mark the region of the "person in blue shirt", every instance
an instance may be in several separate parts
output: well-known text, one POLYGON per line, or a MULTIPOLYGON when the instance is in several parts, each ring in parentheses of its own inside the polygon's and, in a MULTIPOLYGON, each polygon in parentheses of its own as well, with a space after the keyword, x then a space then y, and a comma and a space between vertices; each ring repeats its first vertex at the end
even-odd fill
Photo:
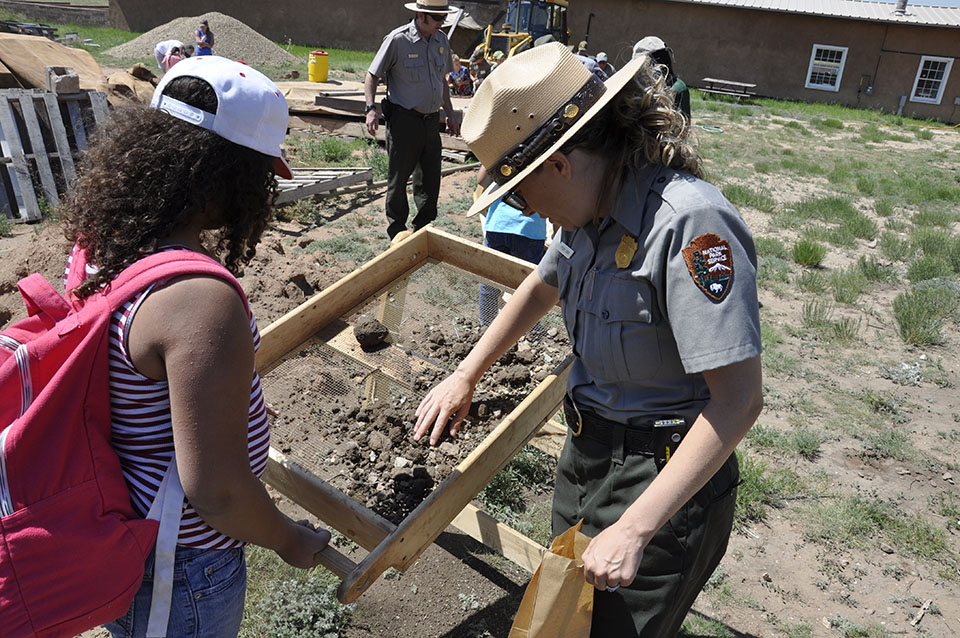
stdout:
POLYGON ((196 56, 201 56, 212 55, 212 48, 214 45, 214 36, 209 27, 207 20, 202 20, 195 34, 196 46, 196 56))
MULTIPOLYGON (((539 263, 546 250, 546 220, 535 213, 526 216, 519 210, 507 204, 500 198, 490 205, 484 223, 484 246, 514 256, 534 264, 539 263)), ((481 284, 479 304, 482 325, 486 326, 491 323, 499 311, 499 301, 503 293, 500 289, 488 284, 481 284)), ((492 182, 481 165, 478 175, 478 184, 484 188, 492 182)))

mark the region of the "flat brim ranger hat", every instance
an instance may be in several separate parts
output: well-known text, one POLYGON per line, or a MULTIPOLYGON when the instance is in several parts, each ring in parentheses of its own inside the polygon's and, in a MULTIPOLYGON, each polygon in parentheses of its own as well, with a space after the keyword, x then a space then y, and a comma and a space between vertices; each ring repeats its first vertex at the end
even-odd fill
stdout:
POLYGON ((605 82, 587 69, 573 53, 560 43, 549 43, 526 51, 503 62, 486 78, 477 91, 464 118, 461 134, 473 153, 483 165, 495 183, 469 208, 468 216, 481 211, 514 188, 550 155, 559 149, 608 104, 635 76, 647 57, 632 60, 605 82))
POLYGON ((455 13, 460 10, 455 7, 450 7, 448 3, 444 0, 423 0, 416 2, 404 3, 405 8, 413 11, 420 12, 438 14, 444 13, 449 14, 455 13))
POLYGON ((246 64, 218 56, 199 56, 180 61, 165 74, 156 88, 150 106, 177 118, 208 130, 230 141, 275 158, 274 169, 278 176, 288 179, 292 176, 282 152, 282 144, 286 136, 289 115, 287 103, 279 89, 269 78, 246 64), (208 83, 216 93, 218 104, 217 113, 209 113, 163 94, 166 87, 173 79, 186 76, 198 78, 208 83))

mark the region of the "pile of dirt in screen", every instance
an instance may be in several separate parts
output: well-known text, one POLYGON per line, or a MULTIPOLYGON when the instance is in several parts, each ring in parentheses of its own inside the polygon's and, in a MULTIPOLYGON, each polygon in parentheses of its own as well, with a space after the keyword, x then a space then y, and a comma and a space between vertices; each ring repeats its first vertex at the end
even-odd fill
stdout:
POLYGON ((107 50, 108 55, 124 59, 152 57, 155 45, 163 40, 176 39, 181 41, 186 45, 195 45, 194 35, 201 21, 206 19, 214 36, 213 54, 237 60, 241 60, 252 66, 266 65, 275 66, 290 62, 295 62, 299 59, 239 20, 218 12, 210 12, 199 16, 178 18, 155 28, 130 41, 107 50))

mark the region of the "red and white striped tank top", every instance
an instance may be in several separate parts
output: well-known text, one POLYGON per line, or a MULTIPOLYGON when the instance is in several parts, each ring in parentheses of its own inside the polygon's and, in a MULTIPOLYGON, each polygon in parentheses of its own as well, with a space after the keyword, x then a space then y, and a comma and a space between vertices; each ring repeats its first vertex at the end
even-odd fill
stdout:
MULTIPOLYGON (((114 313, 111 319, 109 351, 109 369, 112 421, 112 444, 119 457, 135 511, 145 517, 157 493, 161 481, 169 465, 174 451, 172 423, 167 382, 150 379, 137 371, 130 358, 127 345, 130 326, 139 307, 151 291, 151 287, 130 300, 114 313)), ((251 469, 258 478, 265 470, 269 449, 269 425, 258 372, 252 371, 248 428, 248 451, 251 469)), ((244 543, 218 532, 204 522, 185 499, 178 539, 179 545, 203 548, 225 549, 242 546, 244 543)), ((255 350, 260 347, 260 338, 256 324, 251 314, 250 325, 255 350)))

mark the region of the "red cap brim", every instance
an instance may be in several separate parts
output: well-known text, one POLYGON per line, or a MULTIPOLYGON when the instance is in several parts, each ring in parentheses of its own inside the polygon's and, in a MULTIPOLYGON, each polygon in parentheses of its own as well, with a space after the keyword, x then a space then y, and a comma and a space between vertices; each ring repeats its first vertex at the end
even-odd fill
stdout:
POLYGON ((283 157, 275 157, 274 167, 276 175, 285 179, 292 179, 292 173, 290 168, 286 161, 283 157))

